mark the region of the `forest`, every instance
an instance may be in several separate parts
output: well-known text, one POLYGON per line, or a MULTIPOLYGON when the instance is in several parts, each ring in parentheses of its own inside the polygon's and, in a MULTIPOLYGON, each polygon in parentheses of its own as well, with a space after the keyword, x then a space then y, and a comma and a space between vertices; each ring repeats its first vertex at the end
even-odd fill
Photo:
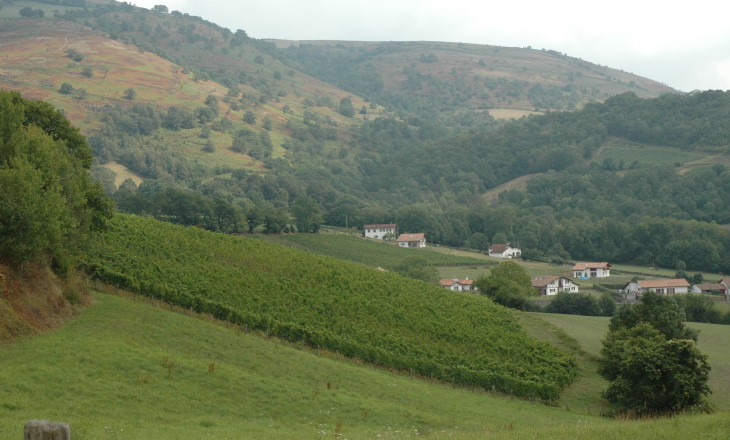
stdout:
MULTIPOLYGON (((722 225, 730 223, 730 173, 721 161, 684 175, 677 164, 591 160, 601 146, 614 139, 624 139, 640 146, 670 145, 692 154, 723 151, 730 136, 727 118, 730 101, 729 93, 709 91, 682 96, 669 95, 649 100, 623 94, 575 112, 554 112, 458 134, 458 129, 437 123, 415 126, 389 117, 363 122, 352 142, 355 148, 325 155, 321 141, 308 133, 288 146, 292 160, 264 158, 265 173, 240 170, 212 170, 193 163, 162 146, 156 147, 146 134, 164 129, 172 109, 165 113, 151 105, 119 107, 103 129, 89 139, 96 155, 116 158, 132 169, 150 178, 137 188, 132 184, 123 185, 116 197, 121 210, 169 219, 188 217, 181 224, 197 224, 213 230, 252 231, 261 225, 267 233, 294 229, 286 218, 297 198, 313 199, 323 223, 338 226, 397 221, 402 231, 425 231, 430 242, 483 250, 491 243, 511 241, 526 250, 525 256, 538 259, 593 259, 674 267, 684 263, 688 269, 730 272, 730 261, 721 250, 730 243, 730 232, 722 225), (495 204, 478 202, 481 193, 523 175, 534 175, 524 189, 503 190, 495 204), (231 212, 232 226, 194 219, 213 218, 213 214, 196 214, 196 210, 211 211, 213 206, 231 212), (177 204, 177 213, 159 198, 182 197, 183 193, 202 201, 177 204), (668 133, 683 126, 682 136, 668 133)), ((241 144, 257 146, 261 137, 242 132, 241 144)), ((191 114, 195 131, 208 122, 191 114)))

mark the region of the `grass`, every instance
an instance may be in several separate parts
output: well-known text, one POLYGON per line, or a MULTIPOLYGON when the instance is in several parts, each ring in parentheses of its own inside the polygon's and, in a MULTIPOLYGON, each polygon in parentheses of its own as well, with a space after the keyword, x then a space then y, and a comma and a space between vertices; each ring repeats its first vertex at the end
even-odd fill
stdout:
POLYGON ((71 422, 73 439, 259 439, 356 439, 424 437, 434 439, 460 438, 465 439, 654 439, 683 440, 701 433, 704 439, 725 439, 730 428, 728 413, 639 421, 617 421, 579 413, 581 408, 559 408, 450 386, 393 373, 345 359, 335 359, 331 353, 302 350, 280 341, 242 332, 217 323, 152 306, 149 302, 106 294, 95 294, 95 303, 59 330, 0 347, 0 440, 20 439, 24 422, 38 417, 71 422))
MULTIPOLYGON (((699 345, 700 350, 707 355, 712 368, 710 376, 710 386, 713 391, 708 400, 719 409, 725 411, 730 410, 730 352, 726 350, 728 336, 730 338, 730 326, 726 325, 698 323, 689 322, 688 326, 700 330, 699 345)), ((563 330, 569 337, 574 338, 583 350, 590 356, 599 356, 601 347, 601 341, 607 332, 609 319, 604 317, 592 317, 572 315, 546 314, 528 314, 534 317, 545 321, 563 330)), ((536 336, 535 332, 530 333, 536 336)))
POLYGON ((705 158, 705 155, 680 150, 672 148, 623 145, 607 145, 602 151, 593 161, 600 163, 607 159, 611 159, 618 165, 621 161, 627 167, 634 163, 643 164, 683 164, 689 162, 697 161, 705 158))
POLYGON ((586 422, 590 418, 553 407, 453 387, 396 374, 348 360, 336 359, 330 354, 296 349, 275 339, 267 339, 116 296, 97 293, 95 304, 60 330, 0 348, 0 439, 18 439, 18 430, 30 418, 70 421, 75 439, 156 438, 160 439, 227 438, 277 438, 286 439, 335 437, 336 427, 347 438, 402 438, 418 435, 444 436, 497 432, 509 425, 513 429, 527 429, 536 423, 548 427, 586 422))
POLYGON ((288 235, 267 235, 259 237, 272 242, 318 254, 358 263, 373 267, 393 268, 402 262, 405 258, 415 255, 425 258, 431 264, 437 266, 474 265, 487 266, 488 261, 472 253, 455 254, 442 252, 436 248, 431 247, 416 249, 407 249, 396 246, 391 242, 387 243, 379 240, 364 239, 350 234, 292 234, 288 235))

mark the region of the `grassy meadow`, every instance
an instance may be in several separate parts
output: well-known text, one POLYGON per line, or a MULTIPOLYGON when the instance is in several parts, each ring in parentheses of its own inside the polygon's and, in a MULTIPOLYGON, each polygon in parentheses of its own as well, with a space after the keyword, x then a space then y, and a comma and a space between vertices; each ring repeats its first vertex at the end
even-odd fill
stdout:
POLYGON ((393 242, 385 242, 381 240, 366 239, 350 234, 290 234, 286 235, 264 235, 259 237, 272 242, 318 254, 375 267, 391 268, 396 266, 408 257, 416 255, 425 259, 433 266, 478 266, 483 267, 496 264, 493 259, 487 259, 476 253, 456 253, 444 252, 435 247, 419 248, 400 248, 393 242))
POLYGON ((59 330, 0 347, 0 440, 20 439, 25 421, 36 418, 71 422, 73 439, 261 439, 371 439, 375 438, 486 439, 688 439, 700 432, 705 439, 724 439, 730 427, 728 412, 643 421, 618 421, 587 414, 579 407, 549 406, 479 391, 470 390, 390 372, 328 353, 305 349, 278 340, 244 332, 209 319, 167 310, 167 306, 109 294, 94 294, 95 303, 59 330))

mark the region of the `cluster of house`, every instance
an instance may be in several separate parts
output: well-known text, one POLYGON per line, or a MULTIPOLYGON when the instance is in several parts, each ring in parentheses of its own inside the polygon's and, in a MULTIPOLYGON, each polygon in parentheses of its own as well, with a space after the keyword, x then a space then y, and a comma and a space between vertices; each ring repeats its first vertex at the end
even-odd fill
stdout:
MULTIPOLYGON (((653 292, 666 295, 694 293, 716 293, 725 294, 730 300, 730 278, 726 278, 717 283, 711 283, 690 285, 685 279, 672 279, 638 280, 627 283, 621 291, 629 299, 633 299, 646 292, 653 292)), ((370 224, 364 226, 364 237, 369 238, 387 240, 395 239, 399 247, 418 248, 426 246, 426 238, 424 233, 403 233, 397 236, 397 224, 370 224)), ((580 286, 571 279, 563 276, 543 275, 532 279, 532 287, 539 291, 540 295, 556 295, 561 292, 578 293, 580 286)), ((609 277, 611 265, 606 262, 578 262, 572 268, 573 278, 581 280, 609 277)), ((521 250, 507 244, 495 244, 489 247, 488 256, 507 259, 518 258, 521 254, 521 250)), ((440 280, 440 285, 444 288, 454 291, 467 292, 476 290, 473 280, 453 278, 440 280)))

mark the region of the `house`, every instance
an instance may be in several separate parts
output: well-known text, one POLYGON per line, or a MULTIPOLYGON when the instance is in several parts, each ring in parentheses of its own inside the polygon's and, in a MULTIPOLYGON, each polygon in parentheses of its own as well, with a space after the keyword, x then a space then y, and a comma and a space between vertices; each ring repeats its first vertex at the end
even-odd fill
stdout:
POLYGON ((572 270, 574 278, 584 279, 595 278, 609 277, 611 265, 606 262, 580 262, 575 264, 572 270))
POLYGON ((720 282, 722 284, 725 286, 725 294, 728 301, 730 301, 730 278, 724 278, 726 279, 721 279, 720 282))
POLYGON ((475 291, 474 281, 467 278, 465 279, 444 279, 440 280, 441 287, 454 291, 463 291, 461 292, 475 291))
POLYGON ((649 291, 664 295, 679 294, 688 294, 690 285, 684 277, 679 279, 638 280, 630 282, 625 285, 623 289, 623 294, 630 296, 640 295, 649 291))
POLYGON ((368 225, 364 225, 364 237, 369 238, 380 239, 384 240, 393 238, 396 236, 396 232, 397 224, 370 224, 368 225))
POLYGON ((691 286, 690 292, 698 294, 702 293, 706 294, 719 293, 725 295, 727 287, 721 283, 702 283, 700 284, 696 284, 691 286))
POLYGON ((488 248, 488 255, 492 257, 503 258, 510 259, 518 257, 521 255, 520 249, 511 247, 510 242, 505 244, 494 244, 488 248))
POLYGON ((406 234, 401 234, 397 239, 398 245, 400 247, 426 247, 426 239, 424 233, 420 233, 406 234))
POLYGON ((545 276, 539 276, 531 280, 532 284, 532 287, 538 290, 540 295, 556 295, 563 292, 572 293, 579 293, 579 286, 571 280, 567 278, 559 276, 551 276, 547 275, 545 276))

